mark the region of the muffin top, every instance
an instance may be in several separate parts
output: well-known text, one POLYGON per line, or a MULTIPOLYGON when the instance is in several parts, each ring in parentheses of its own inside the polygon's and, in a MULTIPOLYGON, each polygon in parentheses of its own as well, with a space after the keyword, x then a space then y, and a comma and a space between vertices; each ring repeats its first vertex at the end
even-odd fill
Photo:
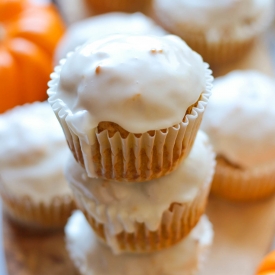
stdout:
POLYGON ((62 61, 61 67, 57 67, 50 83, 48 92, 53 109, 62 109, 62 113, 67 113, 66 122, 77 135, 84 138, 103 121, 115 122, 129 132, 134 133, 142 133, 152 130, 158 130, 170 127, 181 122, 185 115, 187 108, 198 101, 202 93, 206 91, 211 82, 210 74, 206 64, 202 60, 201 56, 194 52, 180 38, 171 35, 162 37, 148 36, 115 35, 106 37, 96 41, 90 41, 68 55, 67 59, 62 61))
POLYGON ((33 201, 42 202, 48 202, 55 196, 69 194, 70 192, 63 174, 64 159, 68 159, 69 151, 63 132, 51 108, 47 102, 40 103, 36 103, 19 106, 5 113, 0 116, 0 165, 1 169, 0 174, 1 187, 12 196, 21 198, 26 196, 30 197, 33 201))
POLYGON ((267 162, 275 160, 275 128, 274 124, 275 118, 275 82, 267 76, 257 71, 234 71, 225 76, 215 79, 214 83, 213 92, 211 97, 202 122, 202 129, 208 134, 211 141, 217 154, 222 156, 232 163, 241 167, 247 168, 263 164, 267 162))
POLYGON ((135 13, 131 14, 120 12, 113 12, 91 17, 81 21, 75 23, 69 26, 66 32, 60 41, 56 49, 55 55, 55 59, 56 65, 62 57, 64 59, 67 53, 74 50, 77 46, 81 45, 91 38, 95 40, 107 35, 112 34, 133 34, 144 35, 148 34, 160 36, 167 34, 161 27, 157 26, 153 20, 146 16, 141 13, 135 13))
POLYGON ((192 33, 196 32, 203 32, 209 40, 219 40, 222 35, 226 34, 225 38, 232 35, 242 37, 246 28, 251 29, 251 24, 258 22, 259 18, 264 18, 265 23, 267 18, 271 18, 271 16, 274 12, 274 4, 273 0, 191 0, 174 0, 173 3, 169 0, 155 0, 154 8, 157 16, 162 22, 164 22, 171 31, 175 30, 177 33, 189 29, 192 33))
POLYGON ((111 235, 117 234, 123 230, 130 232, 134 231, 136 222, 145 223, 148 228, 152 231, 157 230, 163 214, 169 208, 172 203, 191 203, 202 189, 208 189, 210 183, 214 172, 215 157, 206 135, 200 131, 197 136, 193 147, 190 154, 180 165, 177 169, 168 175, 147 182, 133 183, 118 182, 99 179, 89 178, 83 168, 75 162, 73 157, 70 158, 66 166, 65 175, 70 185, 81 197, 88 210, 98 222, 104 223, 111 235))
POLYGON ((152 275, 169 274, 185 275, 196 274, 202 263, 207 249, 212 243, 214 235, 212 225, 209 221, 206 216, 202 216, 200 220, 185 239, 178 244, 174 245, 172 249, 166 249, 152 253, 140 253, 138 256, 131 253, 123 253, 119 255, 114 254, 107 246, 98 241, 84 215, 79 211, 75 211, 69 220, 65 228, 67 248, 73 260, 83 275, 107 274, 118 275, 124 274, 131 275, 141 275, 148 274, 152 275))

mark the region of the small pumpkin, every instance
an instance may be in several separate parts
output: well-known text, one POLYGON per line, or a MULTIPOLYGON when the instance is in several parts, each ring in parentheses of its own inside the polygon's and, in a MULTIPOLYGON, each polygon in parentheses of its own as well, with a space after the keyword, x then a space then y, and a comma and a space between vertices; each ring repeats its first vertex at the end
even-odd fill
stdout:
POLYGON ((56 45, 60 37, 63 35, 65 28, 61 18, 53 4, 35 4, 27 0, 0 0, 0 113, 1 113, 15 106, 30 102, 46 100, 47 96, 46 93, 49 76, 52 70, 53 54, 56 45))
POLYGON ((265 256, 259 265, 258 269, 257 270, 256 275, 275 275, 275 250, 265 256))

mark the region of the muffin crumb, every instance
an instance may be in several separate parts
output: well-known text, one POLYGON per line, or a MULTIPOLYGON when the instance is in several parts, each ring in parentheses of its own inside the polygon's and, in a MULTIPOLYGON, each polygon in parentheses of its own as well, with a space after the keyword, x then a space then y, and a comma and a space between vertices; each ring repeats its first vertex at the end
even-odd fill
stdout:
POLYGON ((97 66, 95 72, 97 73, 95 74, 100 74, 101 70, 101 67, 99 66, 97 66))
POLYGON ((154 48, 149 51, 154 54, 159 53, 163 53, 163 50, 161 49, 158 50, 154 48))

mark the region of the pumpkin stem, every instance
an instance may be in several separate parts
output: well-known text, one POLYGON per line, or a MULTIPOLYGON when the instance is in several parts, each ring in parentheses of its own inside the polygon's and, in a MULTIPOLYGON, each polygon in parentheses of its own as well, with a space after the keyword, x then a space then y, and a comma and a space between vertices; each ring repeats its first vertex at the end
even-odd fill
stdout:
POLYGON ((0 22, 0 42, 4 41, 6 34, 6 32, 4 27, 0 22))

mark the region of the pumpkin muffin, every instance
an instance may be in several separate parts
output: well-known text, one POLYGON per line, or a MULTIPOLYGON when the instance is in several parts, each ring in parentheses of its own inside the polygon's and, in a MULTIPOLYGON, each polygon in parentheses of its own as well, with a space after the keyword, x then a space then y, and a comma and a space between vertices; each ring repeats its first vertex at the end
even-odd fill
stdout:
POLYGON ((204 212, 215 166, 215 157, 206 135, 199 131, 190 155, 183 161, 177 169, 168 175, 151 181, 138 183, 133 182, 129 183, 90 178, 82 167, 76 163, 72 156, 66 166, 65 175, 73 192, 78 207, 82 210, 97 236, 117 253, 122 251, 141 252, 151 252, 172 246, 183 239, 197 223, 204 212))
POLYGON ((157 26, 153 20, 146 16, 141 13, 135 13, 131 14, 120 12, 114 12, 91 17, 84 20, 82 20, 70 25, 58 44, 55 53, 55 63, 58 64, 61 59, 66 57, 67 53, 74 50, 78 46, 82 45, 90 39, 99 39, 103 36, 114 34, 128 34, 147 35, 147 34, 159 36, 165 35, 166 33, 161 27, 157 26))
POLYGON ((217 154, 217 166, 215 175, 213 181, 211 191, 215 194, 231 200, 246 201, 261 199, 275 193, 275 129, 274 125, 275 117, 275 84, 274 80, 259 72, 255 71, 234 71, 225 76, 218 78, 214 81, 213 93, 203 120, 202 129, 208 134, 211 141, 217 154))
POLYGON ((153 16, 158 23, 169 32, 178 35, 195 51, 202 55, 203 59, 210 64, 211 67, 239 59, 249 50, 256 38, 265 31, 272 21, 274 16, 274 0, 228 0, 224 1, 216 0, 198 0, 194 1, 186 0, 154 0, 153 9, 153 16))
POLYGON ((64 130, 69 146, 73 153, 76 160, 86 169, 88 176, 123 181, 145 181, 160 177, 173 171, 178 165, 189 153, 201 122, 202 117, 209 98, 212 85, 212 79, 211 72, 198 54, 194 52, 179 38, 175 36, 166 36, 160 37, 150 36, 113 35, 105 37, 99 40, 88 42, 68 55, 67 59, 63 59, 52 75, 48 91, 49 101, 64 130))
POLYGON ((68 218, 75 207, 74 201, 70 190, 64 177, 63 170, 64 162, 70 153, 67 146, 61 127, 56 120, 55 116, 47 102, 39 103, 38 102, 17 107, 5 113, 0 116, 0 165, 1 169, 0 176, 0 193, 3 203, 3 207, 6 213, 14 220, 22 225, 34 228, 47 229, 52 229, 64 226, 68 218))
POLYGON ((196 226, 188 235, 185 239, 173 247, 158 252, 139 255, 138 254, 126 253, 118 255, 113 254, 111 250, 96 239, 89 225, 80 211, 76 211, 70 219, 65 228, 66 239, 66 243, 69 254, 73 262, 79 270, 82 275, 99 274, 106 274, 119 275, 123 274, 132 275, 145 275, 143 274, 158 275, 162 274, 171 275, 179 274, 184 275, 197 274, 202 268, 207 258, 207 255, 213 241, 213 232, 212 225, 209 221, 206 216, 202 217, 196 226))

